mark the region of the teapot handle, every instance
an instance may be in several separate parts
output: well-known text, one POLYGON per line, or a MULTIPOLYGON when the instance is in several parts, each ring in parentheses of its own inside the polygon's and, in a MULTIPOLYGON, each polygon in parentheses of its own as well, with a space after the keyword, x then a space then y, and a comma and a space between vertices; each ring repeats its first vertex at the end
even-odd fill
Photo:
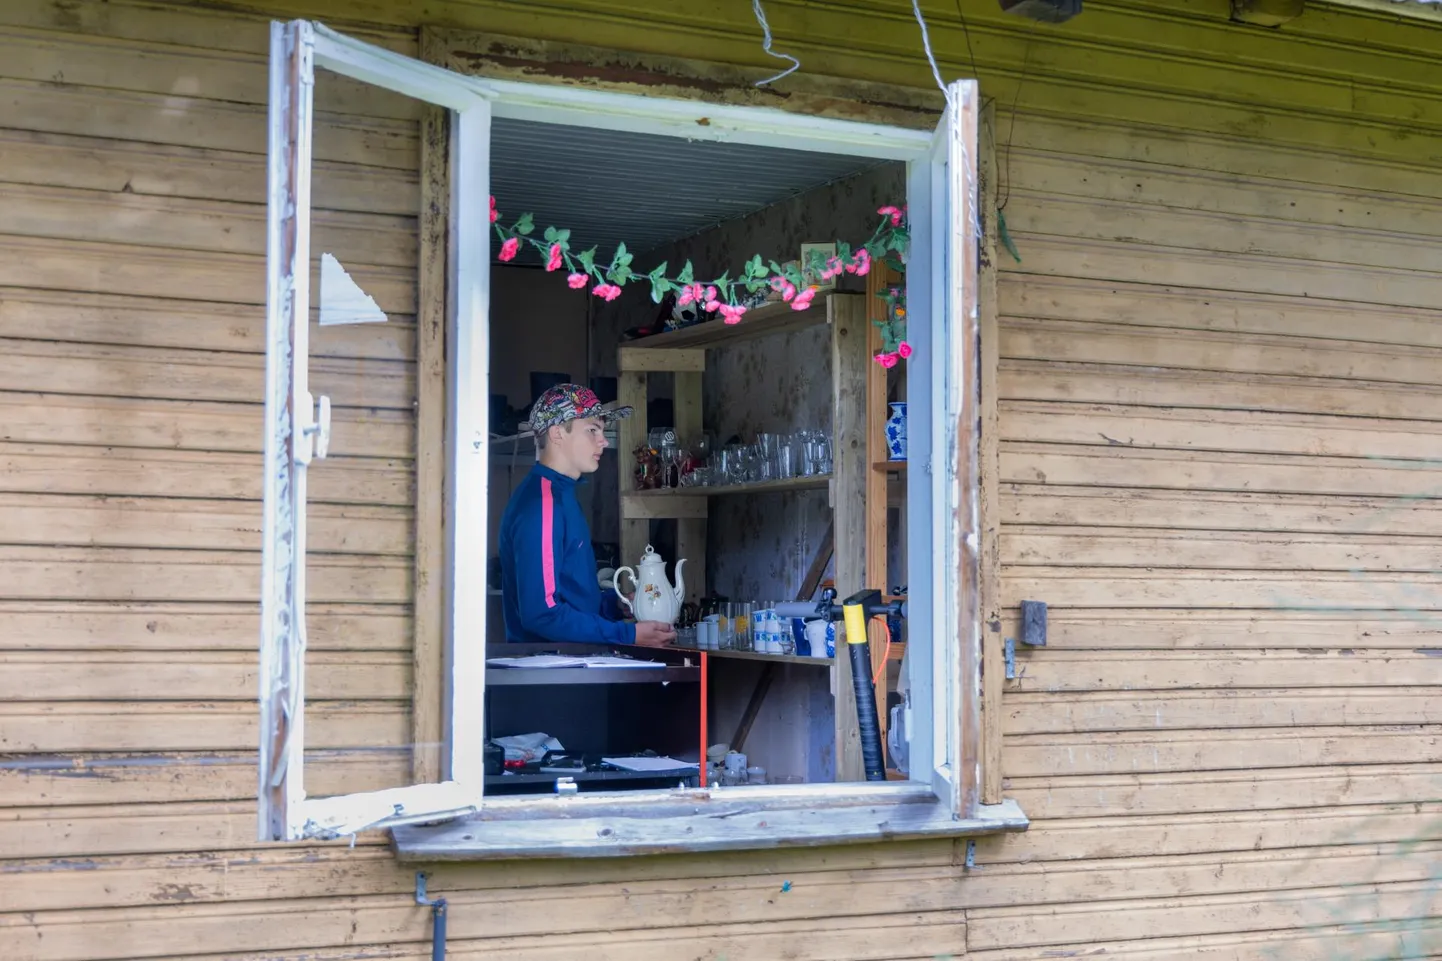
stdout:
POLYGON ((638 583, 635 571, 628 567, 623 566, 615 571, 612 580, 612 586, 621 602, 634 617, 634 607, 630 599, 624 593, 619 586, 620 574, 625 573, 629 575, 634 585, 638 583))

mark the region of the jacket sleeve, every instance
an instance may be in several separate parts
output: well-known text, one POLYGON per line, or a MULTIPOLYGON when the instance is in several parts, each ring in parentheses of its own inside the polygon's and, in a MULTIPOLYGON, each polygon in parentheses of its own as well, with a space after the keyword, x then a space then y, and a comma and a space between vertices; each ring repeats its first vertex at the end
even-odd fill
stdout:
POLYGON ((559 567, 563 562, 564 530, 560 512, 553 499, 549 480, 541 479, 541 496, 518 513, 513 534, 513 546, 519 614, 525 632, 556 642, 634 644, 635 628, 633 624, 605 619, 598 611, 584 611, 566 603, 558 594, 559 567))

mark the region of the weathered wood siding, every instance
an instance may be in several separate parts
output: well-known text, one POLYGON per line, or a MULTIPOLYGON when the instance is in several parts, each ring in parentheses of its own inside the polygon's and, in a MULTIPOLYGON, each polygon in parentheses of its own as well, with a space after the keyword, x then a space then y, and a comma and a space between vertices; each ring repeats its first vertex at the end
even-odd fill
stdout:
MULTIPOLYGON (((1438 923, 1422 920, 1406 936, 1366 927, 1376 920, 1434 917, 1439 758, 1435 482, 1439 281, 1438 32, 1320 7, 1278 32, 1227 24, 1224 2, 1096 4, 1062 29, 1025 25, 967 0, 972 51, 997 109, 1002 196, 1022 260, 1002 276, 1001 460, 1005 597, 1052 604, 1050 646, 1020 654, 1021 680, 1006 694, 1006 787, 1035 820, 1029 834, 982 844, 969 874, 961 844, 925 844, 590 863, 441 868, 432 885, 450 898, 451 957, 611 961, 982 958, 995 961, 1104 953, 1140 959, 1353 959, 1438 953, 1438 923)), ((201 7, 77 0, 0 3, 0 573, 0 958, 79 961, 215 956, 234 960, 428 958, 428 916, 378 838, 348 846, 254 844, 255 665, 263 270, 264 20, 201 7)), ((408 768, 415 335, 404 321, 336 336, 314 375, 338 400, 336 458, 314 473, 315 611, 310 786, 320 792, 401 782, 408 768)), ((319 90, 318 239, 402 318, 414 310, 417 122, 407 104, 335 81, 319 90)), ((322 14, 412 51, 417 17, 497 33, 765 65, 745 5, 568 0, 548 7, 438 0, 424 6, 283 1, 285 13, 322 14)), ((928 80, 908 7, 767 2, 779 48, 798 53, 808 71, 924 87, 928 80)), ((926 5, 946 75, 972 72, 953 6, 926 5)))

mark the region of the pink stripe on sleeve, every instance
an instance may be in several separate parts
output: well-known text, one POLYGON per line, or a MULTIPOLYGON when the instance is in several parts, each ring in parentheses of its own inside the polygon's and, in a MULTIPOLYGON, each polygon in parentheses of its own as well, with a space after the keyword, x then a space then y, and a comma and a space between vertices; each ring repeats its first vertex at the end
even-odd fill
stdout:
POLYGON ((555 607, 555 561, 553 543, 554 504, 551 482, 546 478, 541 478, 542 511, 541 530, 542 543, 541 548, 543 580, 546 604, 549 609, 555 607))

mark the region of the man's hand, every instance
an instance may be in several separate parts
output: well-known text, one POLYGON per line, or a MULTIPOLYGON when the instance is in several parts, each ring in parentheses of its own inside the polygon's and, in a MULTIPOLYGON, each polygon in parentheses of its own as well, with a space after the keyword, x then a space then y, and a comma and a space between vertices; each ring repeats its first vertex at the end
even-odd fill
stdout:
POLYGON ((676 632, 673 626, 664 622, 652 621, 638 621, 636 625, 635 642, 636 646, 660 648, 670 645, 676 639, 676 632))

